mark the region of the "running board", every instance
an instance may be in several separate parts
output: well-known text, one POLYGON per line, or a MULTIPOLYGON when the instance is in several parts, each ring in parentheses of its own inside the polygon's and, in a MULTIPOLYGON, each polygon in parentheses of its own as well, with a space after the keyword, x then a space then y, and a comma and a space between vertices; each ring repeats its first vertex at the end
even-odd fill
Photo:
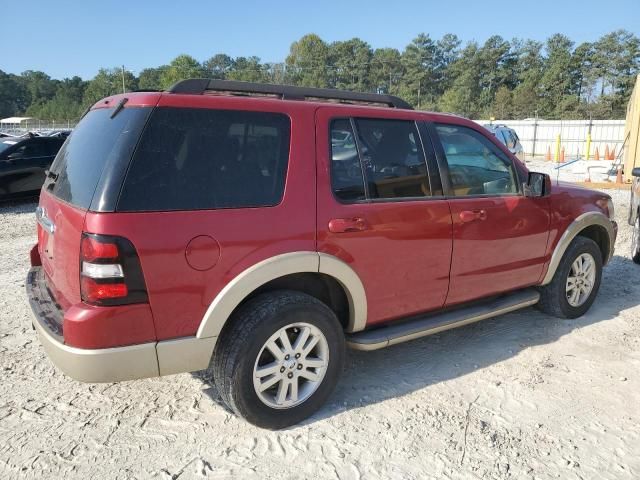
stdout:
POLYGON ((536 304, 540 297, 539 292, 531 288, 518 291, 470 306, 447 311, 443 313, 430 314, 408 320, 347 335, 346 341, 348 346, 357 350, 375 350, 396 344, 426 336, 521 309, 536 304))

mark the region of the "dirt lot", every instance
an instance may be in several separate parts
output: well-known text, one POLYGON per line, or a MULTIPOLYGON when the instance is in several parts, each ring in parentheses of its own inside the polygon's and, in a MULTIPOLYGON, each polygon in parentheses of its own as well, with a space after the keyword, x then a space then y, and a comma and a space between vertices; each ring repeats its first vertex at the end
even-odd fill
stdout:
POLYGON ((31 313, 24 295, 24 279, 28 266, 28 249, 34 242, 34 203, 0 205, 0 478, 244 478, 337 478, 341 479, 434 478, 599 478, 632 479, 640 476, 640 269, 628 257, 630 230, 626 223, 628 192, 615 194, 620 229, 616 257, 606 269, 600 294, 589 314, 575 321, 560 321, 541 314, 532 308, 374 353, 350 352, 346 372, 328 404, 306 424, 280 432, 261 431, 235 418, 219 405, 217 392, 199 376, 190 374, 118 384, 80 384, 59 373, 46 357, 30 325, 31 313))

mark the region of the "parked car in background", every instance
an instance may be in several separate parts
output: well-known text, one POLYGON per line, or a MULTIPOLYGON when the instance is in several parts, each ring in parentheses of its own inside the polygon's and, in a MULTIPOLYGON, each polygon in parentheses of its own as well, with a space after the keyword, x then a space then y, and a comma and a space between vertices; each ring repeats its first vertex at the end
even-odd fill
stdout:
POLYGON ((59 130, 57 131, 48 132, 45 136, 52 137, 56 137, 65 138, 69 136, 71 132, 71 130, 59 130))
POLYGON ((483 126, 487 129, 503 144, 520 160, 524 162, 525 160, 523 148, 515 131, 505 125, 497 124, 489 124, 483 126))
POLYGON ((345 345, 361 350, 378 349, 533 305, 559 318, 577 318, 590 309, 599 289, 603 266, 611 259, 617 231, 611 198, 603 193, 552 181, 548 175, 532 172, 482 126, 458 116, 412 110, 406 102, 393 96, 320 89, 201 79, 183 80, 166 92, 116 95, 97 102, 80 122, 57 157, 44 184, 36 212, 38 241, 30 253, 32 266, 25 285, 34 315, 32 322, 50 359, 71 377, 88 382, 110 382, 209 369, 222 399, 236 414, 261 427, 280 428, 295 424, 317 411, 331 394, 345 363, 345 345))
POLYGON ((633 226, 632 236, 631 251, 632 258, 635 263, 640 264, 640 167, 636 167, 632 171, 633 178, 632 183, 630 204, 629 217, 629 224, 633 226))
POLYGON ((7 137, 0 139, 0 200, 38 194, 46 177, 46 171, 51 165, 57 153, 65 141, 65 137, 21 136, 23 137, 7 137))

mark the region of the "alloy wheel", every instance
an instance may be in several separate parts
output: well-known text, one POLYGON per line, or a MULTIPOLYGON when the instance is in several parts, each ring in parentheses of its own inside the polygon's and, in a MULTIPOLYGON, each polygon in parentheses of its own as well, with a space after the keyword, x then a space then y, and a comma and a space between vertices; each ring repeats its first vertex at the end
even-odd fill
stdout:
POLYGON ((318 389, 326 373, 329 362, 329 346, 324 334, 316 326, 306 323, 296 323, 285 326, 273 334, 265 343, 258 354, 253 371, 253 383, 256 394, 264 404, 275 409, 291 408, 300 404, 306 400, 318 389))

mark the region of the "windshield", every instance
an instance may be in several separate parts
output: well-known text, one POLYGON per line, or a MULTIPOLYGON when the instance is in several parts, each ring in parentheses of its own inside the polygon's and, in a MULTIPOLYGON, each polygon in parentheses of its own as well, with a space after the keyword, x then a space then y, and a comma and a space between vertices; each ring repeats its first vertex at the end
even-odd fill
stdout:
POLYGON ((115 108, 103 109, 91 110, 81 121, 60 150, 51 168, 52 174, 44 186, 60 199, 82 208, 88 209, 104 168, 108 162, 117 161, 129 162, 141 131, 152 108, 124 108, 111 119, 115 108))

